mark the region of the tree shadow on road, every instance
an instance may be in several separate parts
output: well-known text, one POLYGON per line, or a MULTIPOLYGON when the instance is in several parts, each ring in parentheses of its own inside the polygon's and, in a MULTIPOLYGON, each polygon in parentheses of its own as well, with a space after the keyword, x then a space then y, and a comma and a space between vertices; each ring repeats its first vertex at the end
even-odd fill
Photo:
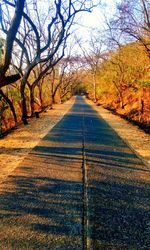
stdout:
POLYGON ((101 178, 99 175, 99 180, 93 176, 91 176, 91 181, 89 191, 89 216, 91 235, 93 249, 150 249, 150 203, 149 199, 150 195, 150 188, 148 184, 142 183, 137 183, 127 179, 128 178, 110 178, 110 175, 104 174, 101 173, 101 178))
POLYGON ((82 199, 82 183, 47 177, 43 175, 38 177, 25 176, 25 172, 30 172, 31 168, 27 168, 22 176, 10 176, 4 184, 8 187, 3 189, 0 198, 0 242, 1 249, 25 249, 82 249, 83 245, 82 240, 82 206, 83 208, 82 199))
POLYGON ((71 111, 30 153, 15 171, 5 180, 1 186, 0 199, 0 249, 15 250, 26 249, 77 250, 83 249, 83 186, 82 177, 83 154, 85 154, 85 161, 88 172, 88 205, 89 227, 89 236, 91 244, 91 249, 133 249, 150 249, 150 200, 149 169, 138 159, 128 147, 104 121, 99 119, 98 114, 81 102, 79 105, 73 107, 71 111), (81 110, 85 110, 83 118, 81 110))

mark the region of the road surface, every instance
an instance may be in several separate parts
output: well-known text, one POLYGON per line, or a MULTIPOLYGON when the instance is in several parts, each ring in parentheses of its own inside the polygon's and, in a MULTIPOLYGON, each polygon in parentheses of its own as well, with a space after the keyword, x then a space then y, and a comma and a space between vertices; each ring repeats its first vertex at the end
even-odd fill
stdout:
POLYGON ((119 249, 150 249, 150 170, 141 161, 100 116, 86 103, 82 97, 77 97, 74 105, 68 113, 41 141, 29 154, 16 170, 4 181, 0 188, 0 249, 5 250, 35 249, 66 250, 119 249))

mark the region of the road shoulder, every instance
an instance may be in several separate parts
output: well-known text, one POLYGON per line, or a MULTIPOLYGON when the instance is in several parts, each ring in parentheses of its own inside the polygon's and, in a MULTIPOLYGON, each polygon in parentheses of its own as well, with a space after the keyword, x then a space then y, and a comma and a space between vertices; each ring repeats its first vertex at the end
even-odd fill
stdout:
POLYGON ((38 143, 48 132, 50 130, 58 123, 69 110, 72 106, 75 100, 74 96, 72 99, 68 101, 63 104, 56 104, 53 109, 46 112, 41 113, 39 119, 33 118, 29 120, 29 125, 26 126, 22 125, 18 126, 15 130, 3 138, 0 139, 0 183, 9 175, 10 175, 25 157, 38 143))

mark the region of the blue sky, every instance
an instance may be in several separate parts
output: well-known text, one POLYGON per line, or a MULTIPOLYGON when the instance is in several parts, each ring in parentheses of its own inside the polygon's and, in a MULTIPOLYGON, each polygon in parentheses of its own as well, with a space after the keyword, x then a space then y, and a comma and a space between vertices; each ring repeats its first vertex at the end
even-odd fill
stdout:
MULTIPOLYGON (((81 42, 84 47, 88 49, 88 40, 90 40, 90 36, 93 35, 94 35, 95 29, 99 30, 100 31, 104 29, 105 24, 104 19, 104 15, 109 18, 115 13, 115 11, 116 1, 118 2, 119 0, 102 0, 100 5, 93 9, 92 13, 85 13, 85 11, 82 15, 82 17, 78 17, 77 24, 78 22, 76 36, 81 42)), ((75 53, 78 53, 79 50, 77 46, 75 46, 75 53)))
POLYGON ((84 12, 84 19, 83 17, 84 23, 86 26, 95 27, 100 27, 98 26, 103 25, 104 21, 104 14, 109 17, 113 15, 115 11, 116 1, 114 0, 102 0, 100 5, 93 9, 92 13, 87 13, 85 14, 84 12))

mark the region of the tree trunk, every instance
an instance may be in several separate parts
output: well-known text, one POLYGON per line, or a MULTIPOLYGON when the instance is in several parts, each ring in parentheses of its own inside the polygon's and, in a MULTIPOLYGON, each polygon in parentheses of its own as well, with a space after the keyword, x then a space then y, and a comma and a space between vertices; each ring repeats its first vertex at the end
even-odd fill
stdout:
POLYGON ((26 103, 26 99, 24 95, 22 98, 22 120, 25 126, 26 125, 28 124, 27 117, 27 112, 26 103))
POLYGON ((34 87, 31 86, 30 89, 30 98, 31 112, 31 116, 35 115, 34 114, 34 87))
POLYGON ((143 93, 143 89, 141 89, 139 99, 139 122, 141 122, 143 113, 144 113, 144 104, 143 93))
POLYGON ((13 102, 8 98, 9 97, 5 95, 1 89, 0 92, 1 95, 5 100, 8 104, 12 112, 14 119, 15 123, 17 123, 17 118, 14 106, 13 107, 13 102))
POLYGON ((21 97, 22 111, 22 120, 25 126, 26 125, 28 124, 27 117, 27 111, 26 102, 25 91, 25 87, 26 79, 25 77, 22 81, 20 90, 21 92, 21 97))
POLYGON ((56 103, 55 102, 55 94, 53 92, 51 97, 52 99, 52 104, 56 103))
POLYGON ((42 88, 42 83, 40 83, 38 87, 39 89, 39 98, 41 105, 41 109, 43 106, 43 101, 42 88))
POLYGON ((144 100, 141 100, 141 112, 143 115, 144 111, 144 100))
POLYGON ((15 11, 13 17, 11 21, 10 26, 7 32, 6 39, 5 48, 5 52, 4 57, 3 64, 0 65, 0 86, 2 87, 14 82, 20 78, 19 74, 10 76, 5 76, 11 62, 13 46, 21 21, 22 18, 25 1, 26 0, 19 1, 21 0, 17 0, 15 6, 15 11))
POLYGON ((119 93, 120 101, 120 105, 123 110, 124 108, 124 103, 122 93, 119 93))
POLYGON ((62 104, 62 100, 61 91, 59 87, 59 92, 60 104, 62 104))
POLYGON ((55 70, 53 67, 52 76, 51 89, 51 102, 50 106, 51 104, 51 109, 53 109, 53 105, 55 101, 54 98, 54 90, 55 76, 55 70))

